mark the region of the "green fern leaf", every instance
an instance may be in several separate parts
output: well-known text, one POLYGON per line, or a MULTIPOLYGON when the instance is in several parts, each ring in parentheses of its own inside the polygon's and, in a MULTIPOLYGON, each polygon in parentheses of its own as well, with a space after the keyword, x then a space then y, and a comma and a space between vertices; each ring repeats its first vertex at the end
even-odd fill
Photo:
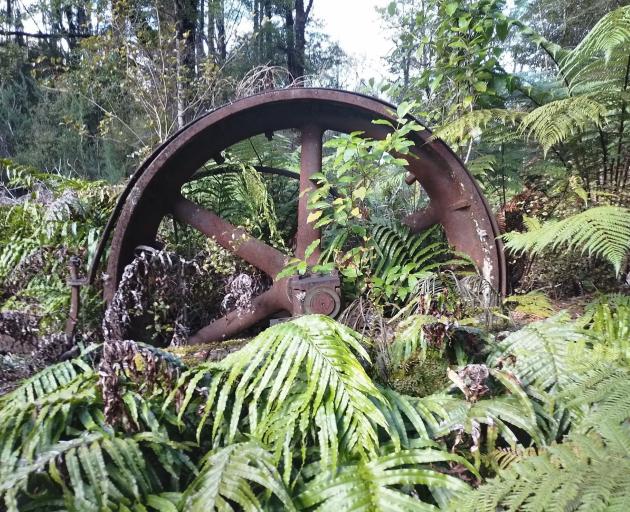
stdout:
POLYGON ((589 209, 560 221, 550 221, 538 227, 523 233, 512 232, 504 235, 507 248, 516 253, 527 252, 533 255, 541 252, 546 249, 556 249, 562 246, 566 246, 571 250, 575 250, 604 258, 613 265, 618 275, 621 270, 621 266, 625 258, 630 251, 630 209, 614 206, 602 206, 589 209))
POLYGON ((262 511, 264 503, 262 489, 271 492, 283 504, 283 510, 296 510, 275 466, 273 456, 254 443, 238 443, 209 453, 203 458, 201 472, 184 493, 180 506, 181 510, 202 511, 224 511, 233 510, 231 503, 236 503, 245 511, 262 511))
POLYGON ((427 489, 440 509, 451 499, 469 488, 462 480, 437 471, 434 465, 446 462, 455 462, 461 464, 473 472, 475 471, 465 459, 442 451, 426 448, 398 452, 340 468, 338 472, 325 471, 309 482, 298 498, 303 507, 308 508, 318 506, 322 510, 376 510, 385 512, 405 510, 414 511, 436 510, 436 506, 409 495, 409 491, 415 486, 421 486, 427 489))

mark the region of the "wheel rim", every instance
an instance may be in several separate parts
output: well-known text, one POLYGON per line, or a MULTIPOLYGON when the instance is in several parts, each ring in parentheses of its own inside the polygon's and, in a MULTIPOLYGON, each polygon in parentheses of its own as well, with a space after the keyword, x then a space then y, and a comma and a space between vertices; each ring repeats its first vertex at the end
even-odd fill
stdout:
MULTIPOLYGON (((367 138, 383 139, 390 130, 386 125, 372 123, 376 118, 395 122, 393 105, 362 95, 337 90, 297 88, 269 92, 249 97, 220 108, 189 124, 160 147, 145 161, 131 179, 105 231, 91 271, 91 278, 111 231, 112 237, 104 294, 108 303, 113 298, 125 266, 133 260, 135 247, 154 242, 161 220, 168 215, 199 230, 274 279, 286 263, 287 256, 181 196, 181 188, 205 162, 213 158, 219 161, 221 152, 236 143, 253 136, 288 129, 298 129, 301 133, 302 146, 300 180, 300 192, 315 187, 309 177, 321 169, 323 132, 329 130, 346 133, 362 130, 367 138)), ((482 276, 498 291, 505 292, 505 262, 496 222, 475 181, 460 160, 442 140, 432 138, 428 129, 410 135, 415 144, 408 159, 409 181, 417 180, 429 196, 429 206, 404 218, 403 222, 415 233, 437 223, 442 225, 449 241, 457 250, 467 253, 477 265, 482 276)), ((246 317, 232 312, 206 326, 188 340, 191 344, 229 337, 281 310, 297 311, 291 299, 289 279, 281 279, 253 301, 252 309, 246 317)), ((303 259, 307 247, 321 236, 319 231, 307 223, 307 195, 301 193, 298 205, 298 226, 296 256, 303 259)), ((317 249, 307 259, 313 264, 320 255, 317 249)))

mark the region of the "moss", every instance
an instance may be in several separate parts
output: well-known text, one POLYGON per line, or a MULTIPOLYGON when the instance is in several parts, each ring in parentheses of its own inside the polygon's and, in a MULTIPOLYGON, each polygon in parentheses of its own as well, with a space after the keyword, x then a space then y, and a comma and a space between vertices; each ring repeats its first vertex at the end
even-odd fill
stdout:
POLYGON ((389 379, 389 385, 397 391, 401 393, 413 396, 426 396, 445 388, 449 382, 447 375, 448 362, 443 351, 435 348, 430 348, 427 352, 426 357, 423 362, 420 358, 412 357, 399 366, 391 371, 389 379))
POLYGON ((224 358, 231 353, 236 351, 243 347, 251 339, 236 339, 217 342, 213 342, 197 345, 175 347, 171 347, 165 350, 173 354, 182 360, 182 362, 188 366, 196 366, 202 363, 210 361, 218 361, 224 358))

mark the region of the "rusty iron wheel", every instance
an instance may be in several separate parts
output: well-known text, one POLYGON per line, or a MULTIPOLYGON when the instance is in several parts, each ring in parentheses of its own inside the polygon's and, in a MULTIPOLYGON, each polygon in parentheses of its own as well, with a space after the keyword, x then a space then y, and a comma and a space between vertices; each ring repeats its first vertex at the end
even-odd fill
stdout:
MULTIPOLYGON (((322 167, 322 136, 327 129, 343 133, 363 131, 365 137, 383 139, 390 130, 386 125, 373 123, 377 118, 395 122, 393 106, 377 99, 355 93, 325 89, 294 88, 267 92, 242 99, 213 111, 188 125, 163 144, 139 167, 124 191, 103 235, 90 275, 94 281, 98 262, 111 235, 111 242, 105 286, 105 299, 111 302, 126 265, 133 260, 135 247, 153 244, 162 219, 169 216, 196 229, 274 279, 272 287, 255 298, 249 312, 233 311, 214 321, 190 337, 189 344, 226 339, 281 311, 297 314, 316 312, 334 315, 338 309, 339 275, 275 279, 286 263, 287 257, 276 249, 250 236, 246 232, 182 196, 181 189, 210 158, 221 163, 221 152, 236 143, 252 136, 290 129, 299 130, 301 139, 300 193, 314 186, 309 177, 322 167)), ((450 243, 458 250, 468 254, 477 265, 482 276, 499 292, 505 291, 505 262, 496 222, 483 195, 462 162, 442 140, 432 138, 429 129, 411 135, 414 145, 409 161, 407 182, 411 184, 417 180, 429 197, 429 206, 404 218, 403 222, 416 232, 435 224, 441 224, 450 243)), ((307 195, 301 193, 298 203, 298 225, 296 256, 303 259, 308 246, 320 238, 320 232, 307 222, 307 195)), ((317 249, 308 259, 311 264, 318 259, 317 249)))

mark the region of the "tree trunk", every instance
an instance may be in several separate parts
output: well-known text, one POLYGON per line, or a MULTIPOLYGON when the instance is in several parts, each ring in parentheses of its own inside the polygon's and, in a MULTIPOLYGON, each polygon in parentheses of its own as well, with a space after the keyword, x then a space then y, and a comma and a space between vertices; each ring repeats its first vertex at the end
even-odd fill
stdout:
MULTIPOLYGON (((295 20, 293 17, 293 8, 289 5, 285 11, 285 27, 287 38, 287 67, 293 80, 297 80, 303 78, 305 74, 305 31, 314 0, 309 0, 307 7, 305 9, 304 0, 294 0, 295 20)), ((304 85, 302 83, 295 85, 304 85)))
POLYGON ((215 63, 218 61, 217 57, 216 46, 215 15, 216 11, 215 4, 215 0, 208 0, 207 19, 207 38, 209 55, 212 57, 215 63))
POLYGON ((294 69, 292 72, 294 79, 299 79, 305 76, 305 31, 307 20, 307 15, 304 8, 304 0, 295 0, 295 24, 294 28, 295 36, 294 59, 294 69))
POLYGON ((293 9, 291 5, 287 5, 285 8, 285 28, 286 46, 287 66, 291 79, 294 80, 297 78, 295 65, 295 41, 294 26, 293 9))
POLYGON ((217 32, 217 49, 219 58, 221 63, 224 63, 227 57, 227 45, 225 29, 225 9, 224 0, 217 0, 217 14, 216 18, 217 32))
POLYGON ((263 6, 264 12, 264 16, 266 23, 264 30, 264 57, 267 63, 271 63, 273 60, 273 43, 272 39, 273 35, 271 20, 272 14, 272 0, 264 0, 264 4, 263 6))
POLYGON ((255 41, 254 44, 255 62, 257 63, 261 62, 263 53, 262 48, 263 44, 262 40, 261 23, 261 17, 260 0, 254 0, 253 9, 253 24, 255 41))
POLYGON ((175 8, 175 22, 177 53, 177 119, 178 127, 181 128, 190 120, 186 112, 190 91, 190 86, 195 74, 195 52, 197 13, 197 0, 175 0, 174 4, 175 8))
POLYGON ((206 55, 204 46, 205 26, 205 11, 204 13, 205 0, 201 0, 199 3, 198 22, 196 30, 196 61, 198 66, 200 62, 204 59, 206 55))

